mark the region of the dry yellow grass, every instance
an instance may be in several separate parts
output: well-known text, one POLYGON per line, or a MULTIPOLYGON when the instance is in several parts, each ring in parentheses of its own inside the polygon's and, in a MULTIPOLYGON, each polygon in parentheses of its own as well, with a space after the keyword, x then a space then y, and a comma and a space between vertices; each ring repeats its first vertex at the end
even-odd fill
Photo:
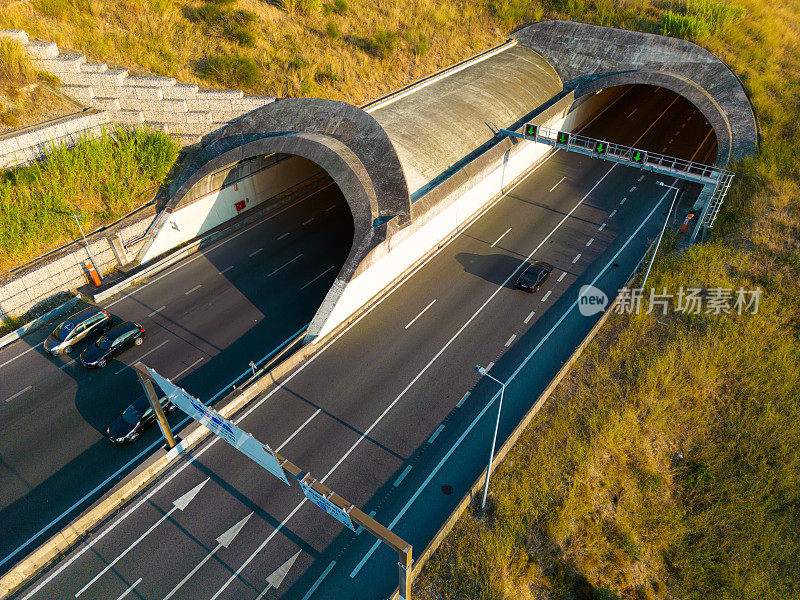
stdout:
POLYGON ((88 57, 205 85, 238 84, 201 76, 207 58, 221 55, 248 58, 257 66, 257 79, 243 82, 247 92, 280 96, 317 96, 361 103, 494 45, 504 39, 483 3, 451 2, 444 0, 411 0, 404 2, 377 0, 278 2, 244 0, 221 6, 225 9, 251 11, 258 19, 247 28, 255 35, 252 47, 231 40, 192 16, 195 9, 212 3, 201 1, 179 2, 172 0, 123 0, 115 3, 92 0, 34 0, 8 8, 0 17, 0 27, 25 29, 32 36, 57 42, 60 46, 85 52, 88 57), (301 10, 300 5, 311 6, 310 10, 301 10))

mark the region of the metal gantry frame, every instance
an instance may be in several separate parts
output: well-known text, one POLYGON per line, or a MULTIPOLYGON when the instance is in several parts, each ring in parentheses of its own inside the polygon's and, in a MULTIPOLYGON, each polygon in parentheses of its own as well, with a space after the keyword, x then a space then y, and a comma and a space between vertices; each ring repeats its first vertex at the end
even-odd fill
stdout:
POLYGON ((700 227, 712 228, 734 176, 730 171, 705 164, 640 149, 531 123, 525 123, 522 133, 503 129, 499 132, 510 137, 546 144, 561 149, 586 155, 648 171, 677 178, 706 186, 713 186, 713 192, 705 206, 692 238, 694 240, 700 227))
MULTIPOLYGON (((361 526, 398 553, 398 584, 399 600, 411 600, 413 553, 413 548, 410 544, 316 479, 308 477, 309 474, 287 459, 276 452, 272 452, 281 469, 298 481, 302 481, 329 502, 346 513, 352 522, 361 526)), ((169 449, 176 447, 176 439, 168 422, 154 387, 155 381, 145 365, 138 361, 133 367, 149 400, 169 449)))

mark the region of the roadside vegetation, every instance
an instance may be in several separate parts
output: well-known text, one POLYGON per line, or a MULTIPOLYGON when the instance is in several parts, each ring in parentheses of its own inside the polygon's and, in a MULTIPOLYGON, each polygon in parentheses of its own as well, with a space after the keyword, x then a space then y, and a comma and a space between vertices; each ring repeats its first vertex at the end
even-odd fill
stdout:
POLYGON ((106 131, 100 138, 82 140, 73 148, 60 147, 52 150, 47 159, 27 167, 0 171, 0 268, 7 270, 61 244, 78 238, 80 234, 71 214, 83 214, 81 225, 87 232, 118 219, 150 199, 155 190, 165 179, 178 154, 178 146, 169 136, 160 132, 119 130, 113 135, 106 131))
MULTIPOLYGON (((33 36, 86 52, 89 57, 194 82, 280 96, 312 95, 360 103, 500 43, 514 27, 529 21, 563 18, 686 38, 715 52, 741 78, 753 102, 763 132, 760 155, 736 166, 737 178, 710 241, 680 253, 667 242, 649 281, 655 288, 713 287, 763 289, 757 315, 614 315, 495 474, 488 514, 468 509, 417 582, 414 597, 429 599, 727 599, 800 598, 800 296, 800 105, 797 100, 800 83, 800 1, 728 0, 415 0, 392 2, 385 0, 122 0, 113 4, 91 0, 33 0, 6 5, 0 15, 0 27, 25 29, 33 36)), ((77 210, 98 226, 134 207, 166 174, 177 153, 173 143, 158 133, 84 142, 75 151, 59 150, 44 164, 3 173, 0 182, 0 266, 24 261, 48 245, 43 240, 73 239, 77 234, 68 216, 77 210)))
POLYGON ((73 112, 77 112, 78 104, 66 100, 53 91, 53 87, 58 86, 58 79, 47 73, 39 72, 33 67, 26 51, 18 42, 0 37, 0 134, 31 124, 73 112))
MULTIPOLYGON (((800 107, 792 100, 800 89, 798 35, 800 2, 775 4, 748 0, 671 2, 575 2, 558 16, 663 32, 692 39, 724 58, 744 81, 758 113, 763 135, 760 155, 737 166, 735 185, 711 241, 680 253, 668 243, 647 284, 676 293, 680 287, 763 289, 758 314, 614 314, 493 476, 491 501, 486 515, 475 507, 468 508, 415 585, 416 599, 556 599, 597 600, 675 598, 685 600, 800 599, 800 337, 800 161, 800 107)), ((523 4, 497 3, 502 15, 523 4)), ((554 15, 541 3, 538 18, 554 15)))

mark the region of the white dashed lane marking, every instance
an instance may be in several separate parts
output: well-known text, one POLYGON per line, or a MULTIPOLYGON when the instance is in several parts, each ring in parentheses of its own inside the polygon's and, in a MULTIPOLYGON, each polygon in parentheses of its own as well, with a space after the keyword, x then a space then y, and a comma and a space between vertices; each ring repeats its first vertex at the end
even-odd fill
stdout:
POLYGON ((641 175, 638 180, 638 182, 642 182, 644 180, 645 176, 643 175, 641 175))
POLYGON ((156 314, 161 312, 162 311, 166 308, 166 306, 162 306, 159 308, 154 310, 147 315, 149 317, 147 318, 152 317, 156 314))
POLYGON ((9 402, 19 397, 31 389, 32 389, 32 385, 30 385, 15 394, 10 397, 6 399, 6 402, 9 402))
POLYGON ((586 245, 587 247, 591 245, 594 241, 594 238, 590 238, 587 242, 586 245))
POLYGON ((631 193, 635 191, 636 187, 637 186, 634 186, 630 188, 629 193, 631 193))
POLYGON ((253 257, 262 251, 263 251, 263 247, 262 247, 249 254, 250 257, 253 257))
POLYGON ((516 334, 513 334, 508 340, 505 344, 506 349, 507 348, 512 344, 516 337, 516 334))
POLYGON ((219 272, 220 276, 221 275, 229 271, 235 267, 232 265, 228 267, 219 272))
POLYGON ((311 285, 326 274, 333 269, 334 269, 334 266, 331 266, 316 277, 310 281, 300 288, 302 290, 311 285))
POLYGON ((434 442, 435 440, 444 428, 444 424, 441 424, 435 431, 428 440, 427 440, 429 444, 434 442))
POLYGON ((636 108, 634 108, 632 112, 627 116, 627 119, 629 119, 636 113, 638 109, 636 108))
POLYGON ((607 225, 604 221, 598 228, 598 231, 602 231, 606 226, 607 225))
POLYGON ((553 192, 566 178, 567 177, 562 177, 550 190, 550 192, 553 192))
POLYGON ((302 222, 302 225, 306 225, 314 220, 314 217, 312 217, 306 220, 307 221, 302 222))
POLYGON ((267 275, 267 277, 270 277, 290 264, 302 257, 302 253, 295 257, 274 270, 267 275))
POLYGON ((552 293, 552 290, 548 290, 547 292, 541 299, 542 302, 545 302, 549 297, 552 293))
POLYGON ((619 204, 622 205, 624 205, 627 199, 626 197, 623 197, 620 202, 619 204))
POLYGON ((581 253, 578 253, 574 259, 573 259, 572 263, 574 264, 580 259, 581 255, 581 253))
POLYGON ((613 218, 616 214, 617 213, 617 209, 615 209, 609 214, 609 218, 613 218))
POLYGON ((470 392, 468 392, 464 394, 464 395, 458 403, 457 402, 456 408, 460 408, 469 396, 470 394, 470 392))
POLYGON ((393 487, 398 487, 408 474, 411 471, 412 467, 411 465, 408 465, 401 474, 395 481, 393 485, 395 486, 393 487))
POLYGON ((510 227, 492 243, 490 247, 495 247, 497 243, 498 243, 511 231, 511 227, 510 227))
POLYGON ((434 304, 436 300, 434 299, 416 316, 406 325, 404 329, 407 329, 418 319, 434 304))
POLYGON ((291 234, 288 232, 278 237, 277 240, 279 241, 289 236, 291 234))
POLYGON ((525 318, 524 323, 527 324, 532 319, 535 314, 535 311, 533 311, 529 313, 529 315, 525 318))
POLYGON ((196 291, 202 287, 202 284, 198 284, 198 285, 185 292, 185 295, 188 295, 196 291))

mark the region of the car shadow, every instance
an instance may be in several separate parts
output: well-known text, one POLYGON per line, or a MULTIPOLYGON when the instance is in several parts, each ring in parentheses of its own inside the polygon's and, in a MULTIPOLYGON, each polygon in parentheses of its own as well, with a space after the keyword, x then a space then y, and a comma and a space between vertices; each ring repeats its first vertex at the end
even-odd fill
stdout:
POLYGON ((527 262, 523 259, 499 253, 484 255, 463 252, 456 254, 456 259, 466 272, 481 278, 497 286, 511 289, 515 288, 516 276, 521 272, 522 268, 527 262))

